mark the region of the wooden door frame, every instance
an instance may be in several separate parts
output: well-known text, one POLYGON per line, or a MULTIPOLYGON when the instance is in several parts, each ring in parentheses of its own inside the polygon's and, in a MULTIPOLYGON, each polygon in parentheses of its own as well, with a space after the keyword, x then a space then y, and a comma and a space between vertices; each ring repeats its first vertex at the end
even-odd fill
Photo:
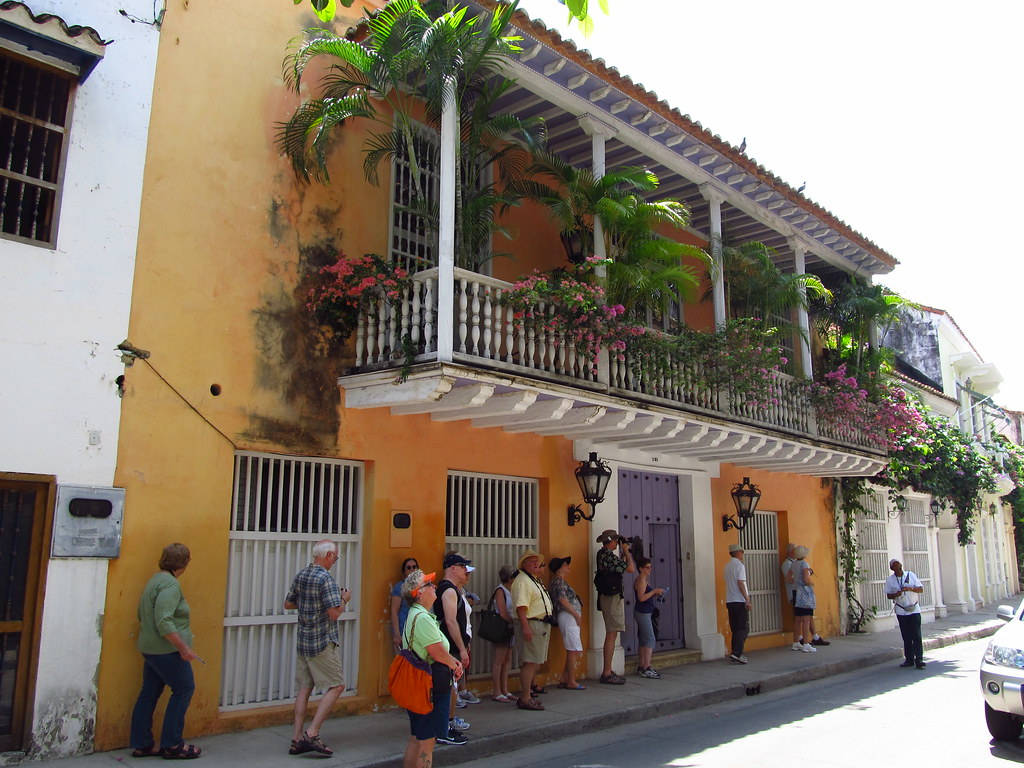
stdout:
POLYGON ((35 486, 43 494, 43 521, 38 562, 35 566, 35 587, 31 595, 27 589, 25 597, 26 602, 30 599, 34 600, 35 606, 31 629, 32 633, 30 648, 26 649, 29 654, 23 690, 25 698, 21 731, 21 750, 27 752, 30 746, 33 720, 36 682, 40 651, 41 631, 46 583, 56 498, 56 476, 39 474, 0 472, 0 482, 35 486))

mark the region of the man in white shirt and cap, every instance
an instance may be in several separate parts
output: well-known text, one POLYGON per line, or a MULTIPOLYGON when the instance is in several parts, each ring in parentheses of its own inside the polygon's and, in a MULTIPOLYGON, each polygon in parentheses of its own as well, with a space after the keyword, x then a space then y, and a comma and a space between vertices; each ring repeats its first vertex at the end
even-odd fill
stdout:
POLYGON ((923 591, 923 586, 916 574, 911 571, 904 571, 901 562, 894 558, 889 563, 892 574, 887 579, 884 586, 887 597, 894 601, 894 612, 898 621, 904 645, 905 661, 899 666, 904 667, 915 666, 919 669, 924 669, 922 637, 921 632, 921 611, 919 603, 919 596, 923 591))
POLYGON ((751 604, 746 584, 746 570, 743 562, 744 550, 740 544, 730 544, 729 549, 730 558, 724 569, 725 590, 726 604, 731 634, 731 652, 728 657, 732 663, 747 664, 748 658, 742 653, 749 629, 749 614, 751 604))

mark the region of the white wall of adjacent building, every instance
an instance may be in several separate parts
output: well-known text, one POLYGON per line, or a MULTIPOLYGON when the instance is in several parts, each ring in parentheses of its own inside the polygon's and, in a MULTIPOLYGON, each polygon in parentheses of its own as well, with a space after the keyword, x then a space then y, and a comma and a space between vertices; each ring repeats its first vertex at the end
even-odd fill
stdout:
MULTIPOLYGON (((102 59, 75 94, 55 249, 0 239, 0 357, 5 361, 0 402, 0 422, 5 439, 0 442, 0 472, 54 476, 59 485, 111 486, 114 479, 120 408, 116 379, 124 370, 114 348, 127 334, 142 185, 159 31, 154 26, 130 21, 119 10, 141 19, 152 18, 153 4, 148 0, 123 0, 117 4, 95 0, 27 0, 33 14, 55 14, 71 25, 89 26, 110 42, 102 59)), ((107 559, 52 559, 48 562, 32 720, 32 751, 41 756, 61 756, 91 750, 106 579, 107 559)))

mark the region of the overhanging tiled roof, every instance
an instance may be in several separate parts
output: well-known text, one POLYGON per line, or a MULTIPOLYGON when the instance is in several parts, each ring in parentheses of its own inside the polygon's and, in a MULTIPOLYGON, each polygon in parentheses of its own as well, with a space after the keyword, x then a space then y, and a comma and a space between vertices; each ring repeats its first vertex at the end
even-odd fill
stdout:
MULTIPOLYGON (((641 166, 650 168, 663 182, 653 197, 670 197, 684 201, 693 212, 692 229, 706 239, 709 233, 709 215, 705 197, 710 191, 723 199, 723 236, 726 243, 734 245, 754 240, 764 242, 778 252, 777 264, 786 271, 794 267, 793 244, 806 251, 806 271, 824 276, 840 273, 875 275, 891 272, 898 260, 826 209, 800 193, 751 158, 614 67, 595 57, 522 11, 517 11, 512 21, 522 34, 522 52, 511 65, 509 74, 516 84, 496 107, 523 117, 543 117, 548 125, 549 147, 575 166, 590 163, 590 141, 577 119, 586 114, 611 127, 615 135, 606 142, 606 167, 641 166)), ((349 36, 359 40, 368 31, 364 23, 348 31, 349 36)), ((489 10, 495 7, 493 0, 477 0, 469 5, 489 10)))

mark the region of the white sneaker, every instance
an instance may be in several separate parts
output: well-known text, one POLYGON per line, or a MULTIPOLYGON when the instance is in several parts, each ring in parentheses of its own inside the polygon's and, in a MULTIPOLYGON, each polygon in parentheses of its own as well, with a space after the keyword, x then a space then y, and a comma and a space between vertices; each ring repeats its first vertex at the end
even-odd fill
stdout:
POLYGON ((449 722, 450 728, 460 732, 468 730, 470 727, 470 723, 459 717, 455 717, 449 722))
POLYGON ((463 700, 468 704, 475 704, 480 703, 480 699, 470 690, 466 690, 464 691, 459 691, 458 697, 463 700))
POLYGON ((805 643, 798 649, 805 653, 816 653, 818 649, 813 646, 805 643))
POLYGON ((794 642, 791 647, 791 650, 796 651, 801 651, 803 648, 802 644, 798 642, 794 642))
POLYGON ((458 708, 464 708, 468 706, 468 702, 461 697, 457 695, 456 697, 455 706, 458 708))

